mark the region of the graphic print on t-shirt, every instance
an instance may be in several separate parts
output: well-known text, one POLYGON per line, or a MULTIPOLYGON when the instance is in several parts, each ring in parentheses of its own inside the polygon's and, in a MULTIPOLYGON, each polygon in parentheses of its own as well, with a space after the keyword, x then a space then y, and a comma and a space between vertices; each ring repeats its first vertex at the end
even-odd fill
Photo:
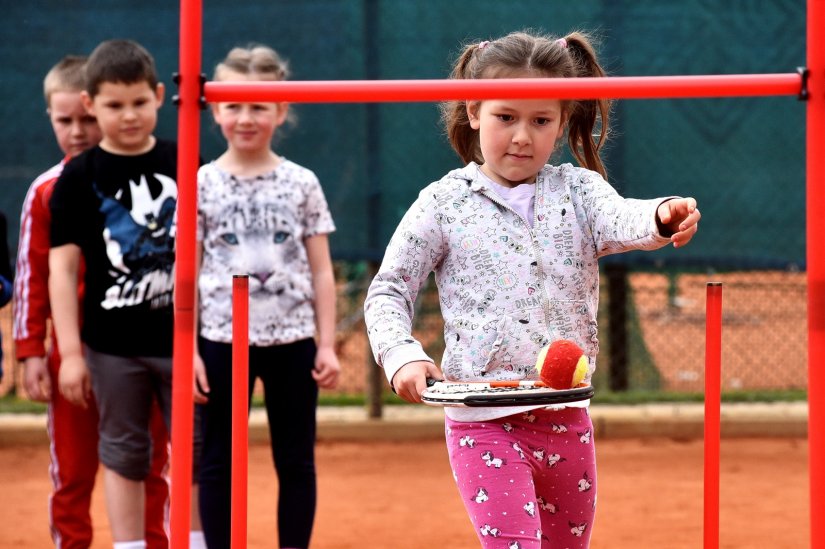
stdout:
POLYGON ((299 240, 300 226, 292 211, 278 203, 248 204, 229 202, 218 219, 217 244, 214 252, 221 265, 227 266, 227 277, 231 273, 248 273, 250 294, 253 304, 250 310, 250 315, 256 325, 266 326, 270 329, 279 324, 286 315, 293 314, 296 304, 305 303, 311 296, 311 284, 292 275, 303 267, 303 256, 299 240))
POLYGON ((165 307, 171 303, 174 283, 173 270, 174 258, 175 216, 177 189, 175 179, 155 172, 151 186, 160 189, 153 194, 146 176, 141 174, 139 181, 129 180, 128 189, 121 188, 113 197, 104 196, 95 185, 95 190, 101 199, 101 212, 104 216, 103 236, 110 265, 111 283, 100 306, 107 310, 144 304, 153 309, 165 307))

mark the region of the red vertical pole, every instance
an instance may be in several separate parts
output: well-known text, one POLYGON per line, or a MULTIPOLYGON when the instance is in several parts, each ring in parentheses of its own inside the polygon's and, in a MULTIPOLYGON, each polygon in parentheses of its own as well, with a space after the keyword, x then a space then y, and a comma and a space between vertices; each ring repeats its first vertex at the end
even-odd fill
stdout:
POLYGON ((179 72, 180 77, 178 123, 178 163, 177 172, 178 190, 175 280, 172 409, 172 426, 170 546, 176 549, 188 549, 189 545, 192 469, 193 407, 193 358, 195 335, 194 317, 195 279, 196 181, 199 153, 201 28, 201 0, 181 0, 179 72))
POLYGON ((245 549, 247 545, 247 520, 248 452, 249 368, 248 307, 249 302, 248 275, 234 275, 233 280, 233 306, 232 323, 233 327, 232 356, 232 399, 231 422, 232 426, 231 449, 231 546, 234 549, 245 549))
POLYGON ((825 204, 825 35, 825 0, 807 0, 807 58, 809 74, 806 129, 806 215, 807 219, 806 246, 808 293, 808 374, 809 378, 808 397, 809 416, 808 421, 811 548, 825 547, 825 497, 822 492, 825 485, 825 237, 825 219, 822 209, 825 204))
POLYGON ((704 432, 704 549, 719 549, 719 485, 721 420, 721 352, 722 312, 722 284, 717 282, 707 283, 706 312, 705 373, 704 432))

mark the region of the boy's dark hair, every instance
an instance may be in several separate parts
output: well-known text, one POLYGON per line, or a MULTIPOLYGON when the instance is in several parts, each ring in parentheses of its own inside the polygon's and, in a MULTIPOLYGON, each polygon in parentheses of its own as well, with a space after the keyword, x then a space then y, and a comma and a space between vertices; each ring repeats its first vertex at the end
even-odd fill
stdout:
POLYGON ((89 57, 86 68, 86 90, 91 97, 95 97, 103 83, 114 83, 133 84, 145 81, 153 91, 157 89, 158 79, 154 60, 149 52, 138 43, 130 40, 116 39, 102 42, 95 49, 89 57))

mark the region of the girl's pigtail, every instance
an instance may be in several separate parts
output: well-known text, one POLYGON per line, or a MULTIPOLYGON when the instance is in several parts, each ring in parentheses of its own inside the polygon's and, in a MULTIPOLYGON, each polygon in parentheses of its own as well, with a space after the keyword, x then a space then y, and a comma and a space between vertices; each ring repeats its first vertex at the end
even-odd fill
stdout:
MULTIPOLYGON (((606 178, 606 169, 599 155, 609 136, 609 126, 610 100, 606 99, 577 101, 569 114, 568 127, 568 144, 574 156, 583 167, 596 171, 606 178), (598 131, 598 139, 593 135, 598 131)), ((574 32, 564 37, 564 43, 576 65, 577 77, 602 77, 607 75, 598 62, 595 51, 587 36, 579 32, 574 32)))
MULTIPOLYGON (((483 163, 477 134, 470 126, 466 101, 451 101, 440 104, 441 116, 450 144, 465 164, 471 161, 483 163)), ((457 61, 450 75, 450 79, 473 79, 473 62, 476 56, 480 55, 486 43, 467 45, 457 61)))

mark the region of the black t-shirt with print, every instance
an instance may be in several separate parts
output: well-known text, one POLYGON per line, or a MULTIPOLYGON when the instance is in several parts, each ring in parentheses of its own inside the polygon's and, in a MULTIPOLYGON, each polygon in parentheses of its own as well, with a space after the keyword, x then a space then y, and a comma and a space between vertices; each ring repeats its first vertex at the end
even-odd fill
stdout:
POLYGON ((174 274, 177 147, 175 143, 159 140, 151 151, 137 156, 116 155, 95 147, 72 159, 65 167, 55 186, 50 205, 52 215, 51 247, 73 244, 80 246, 85 262, 82 340, 95 351, 120 356, 170 357, 172 353, 173 329, 173 294, 174 274))

